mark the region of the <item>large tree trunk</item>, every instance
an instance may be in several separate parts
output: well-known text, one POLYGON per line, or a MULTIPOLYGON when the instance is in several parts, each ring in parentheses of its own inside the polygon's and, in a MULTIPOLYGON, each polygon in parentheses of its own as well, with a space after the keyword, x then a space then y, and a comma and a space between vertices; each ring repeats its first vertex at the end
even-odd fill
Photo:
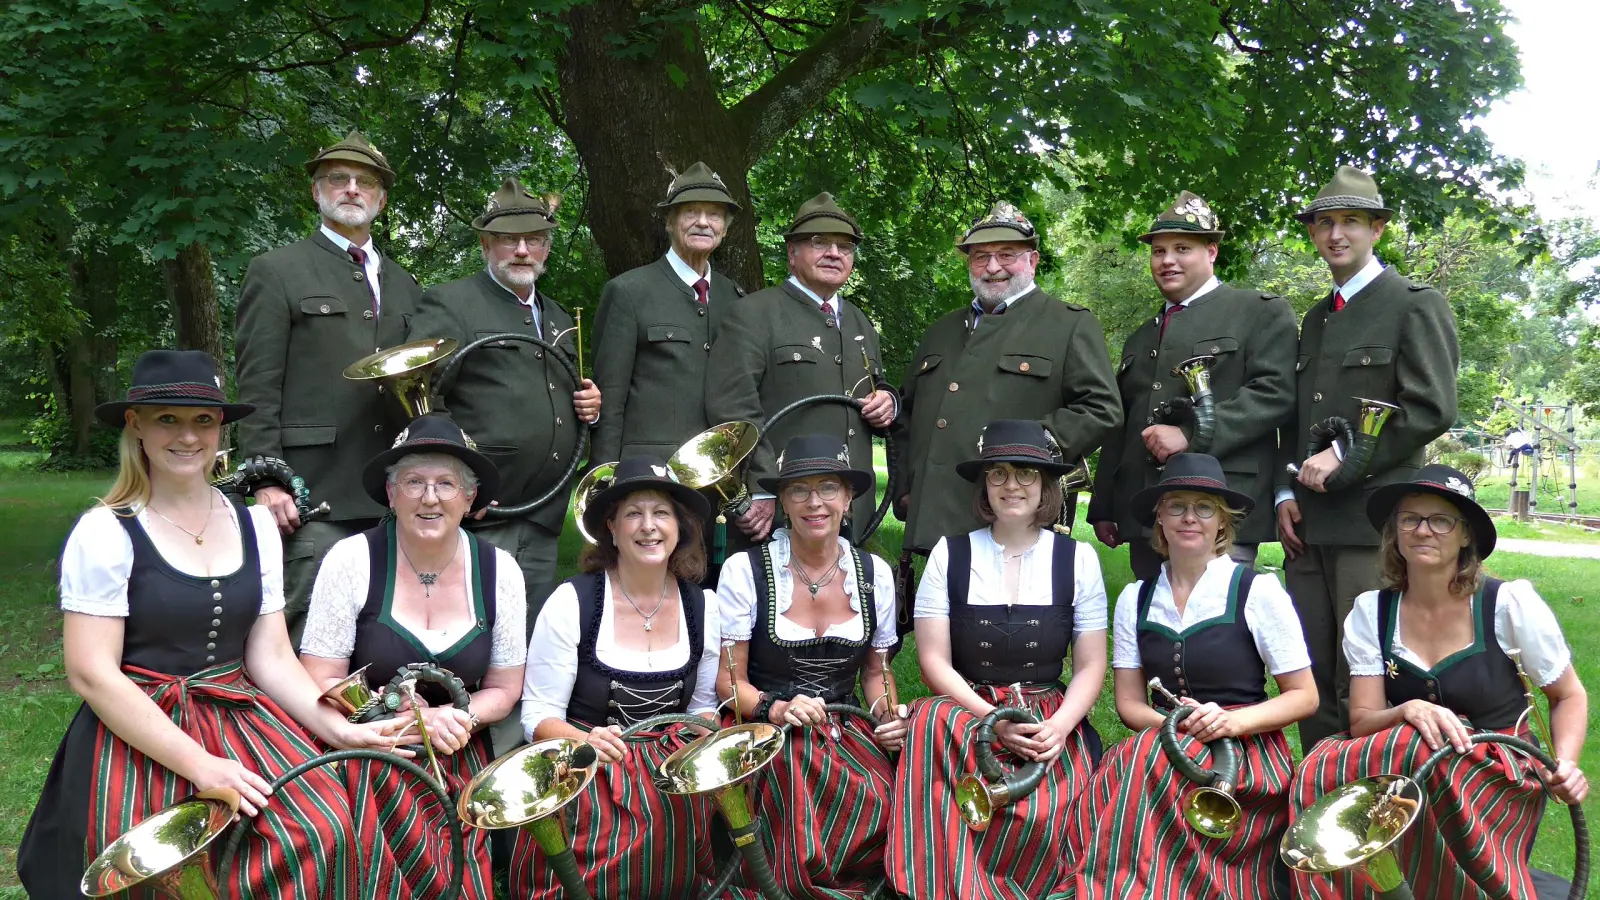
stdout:
POLYGON ((198 242, 180 248, 176 258, 162 261, 169 300, 172 305, 179 349, 197 349, 205 351, 212 357, 219 373, 229 371, 223 345, 219 307, 210 255, 206 247, 198 242))
POLYGON ((565 130, 584 162, 590 187, 589 224, 612 276, 650 262, 666 251, 665 221, 658 206, 671 179, 666 164, 680 171, 701 160, 719 174, 744 212, 734 217, 713 265, 747 290, 761 288, 762 270, 747 178, 746 137, 716 94, 697 28, 683 23, 641 25, 638 7, 628 0, 599 0, 574 7, 566 18, 572 32, 558 65, 565 130), (618 55, 614 35, 639 35, 644 30, 659 40, 652 54, 618 55))
POLYGON ((90 454, 95 405, 111 397, 116 388, 116 347, 114 333, 118 284, 118 268, 114 259, 93 238, 84 238, 74 246, 69 235, 63 246, 68 261, 72 305, 84 313, 84 321, 63 341, 62 354, 66 370, 64 381, 71 435, 71 454, 82 457, 90 454))

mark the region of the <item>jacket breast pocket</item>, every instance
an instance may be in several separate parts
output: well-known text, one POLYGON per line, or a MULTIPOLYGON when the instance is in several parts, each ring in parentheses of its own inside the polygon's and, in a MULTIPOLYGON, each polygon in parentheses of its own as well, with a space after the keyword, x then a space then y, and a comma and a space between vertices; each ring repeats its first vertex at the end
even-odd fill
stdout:
POLYGON ((648 325, 646 335, 647 341, 653 344, 689 343, 691 339, 690 330, 684 326, 666 324, 648 325))
POLYGON ((1385 346, 1372 345, 1355 348, 1348 352, 1343 361, 1343 366, 1349 368, 1367 368, 1381 366, 1386 366, 1392 364, 1394 355, 1393 349, 1385 346))
POLYGON ((943 358, 941 354, 928 354, 916 362, 912 368, 912 377, 918 377, 930 373, 937 369, 941 363, 943 358))
POLYGON ((821 351, 813 346, 804 344, 778 345, 773 352, 773 363, 782 371, 787 367, 804 367, 818 364, 821 359, 821 351))
MULTIPOLYGON (((480 349, 487 350, 504 350, 515 351, 525 345, 519 341, 499 340, 501 341, 493 341, 483 345, 480 349)), ((480 330, 474 332, 474 340, 480 340, 498 334, 506 333, 501 330, 480 330)))
POLYGON ((1239 347, 1237 339, 1232 337, 1215 337, 1194 342, 1190 356, 1194 357, 1207 356, 1218 356, 1236 352, 1239 347))
POLYGON ((299 305, 302 315, 313 318, 342 317, 348 313, 348 306, 343 299, 329 295, 314 295, 302 298, 299 305))
POLYGON ((1001 357, 998 365, 1001 370, 1006 372, 1043 380, 1051 375, 1053 360, 1048 357, 1025 354, 1009 354, 1001 357))
POLYGON ((281 429, 281 445, 285 448, 297 448, 330 445, 336 441, 337 425, 284 425, 281 429))

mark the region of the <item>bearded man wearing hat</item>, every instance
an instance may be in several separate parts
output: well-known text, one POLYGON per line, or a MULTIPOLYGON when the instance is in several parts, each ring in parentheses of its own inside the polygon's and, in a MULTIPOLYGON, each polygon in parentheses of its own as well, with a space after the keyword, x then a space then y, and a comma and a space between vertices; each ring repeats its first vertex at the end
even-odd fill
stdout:
POLYGON ((1093 314, 1083 306, 1055 298, 1036 287, 1034 278, 1039 259, 1037 230, 1011 203, 999 202, 955 243, 966 256, 973 297, 970 304, 939 318, 923 336, 901 387, 902 407, 897 485, 892 486, 898 515, 906 522, 904 549, 924 555, 943 537, 971 532, 983 525, 972 509, 969 485, 955 469, 975 447, 984 425, 996 419, 1026 419, 1040 422, 1056 442, 1065 461, 1075 461, 1098 447, 1121 422, 1121 406, 1102 328, 1093 314))
POLYGON ((296 646, 319 562, 336 542, 374 526, 385 510, 361 490, 361 462, 388 447, 406 422, 374 383, 342 379, 342 369, 376 350, 402 342, 421 293, 412 275, 374 248, 370 226, 385 204, 396 175, 382 153, 356 130, 304 164, 322 224, 310 237, 254 258, 247 270, 236 311, 236 380, 241 401, 256 406, 258 414, 239 423, 237 438, 240 455, 278 457, 304 478, 313 498, 331 505, 328 519, 302 522, 289 486, 259 488, 256 501, 271 510, 284 536, 286 614, 296 646))
MULTIPOLYGON (((785 417, 774 430, 764 431, 748 467, 748 485, 755 499, 746 515, 733 520, 749 541, 758 542, 770 535, 775 511, 774 497, 760 488, 760 480, 774 477, 778 467, 775 448, 798 434, 827 434, 844 441, 853 459, 872 460, 871 429, 886 429, 897 417, 894 389, 882 378, 879 336, 862 308, 844 300, 839 293, 853 271, 856 251, 864 235, 856 220, 825 191, 802 205, 785 235, 789 276, 782 284, 743 297, 725 316, 712 346, 705 385, 705 413, 710 423, 740 420, 761 423, 788 404, 809 396, 848 394, 864 398, 859 411, 837 405, 815 405, 785 417)), ((874 490, 855 495, 845 536, 853 540, 863 531, 877 507, 874 490)))
POLYGON ((1295 414, 1280 437, 1275 516, 1286 559, 1286 583, 1303 623, 1319 693, 1318 712, 1299 727, 1303 750, 1348 727, 1349 670, 1341 648, 1342 628, 1357 595, 1380 587, 1379 534, 1364 517, 1368 496, 1381 485, 1408 479, 1424 461, 1425 446, 1455 423, 1458 347, 1453 309, 1441 294, 1382 265, 1372 251, 1394 211, 1386 207, 1371 175, 1344 165, 1298 217, 1330 269, 1332 290, 1304 315, 1299 345, 1295 414), (1362 397, 1397 406, 1383 426, 1363 478, 1346 488, 1329 491, 1325 483, 1340 469, 1347 447, 1337 444, 1306 457, 1310 429, 1332 415, 1359 423, 1362 397), (1294 464, 1299 474, 1290 477, 1286 467, 1294 464))
MULTIPOLYGON (((518 505, 541 494, 567 472, 580 421, 593 422, 600 413, 601 392, 589 378, 573 385, 565 367, 534 344, 510 342, 488 345, 468 356, 444 399, 444 409, 496 466, 501 476, 500 505, 518 505)), ((515 178, 507 178, 472 225, 479 233, 484 269, 469 277, 429 288, 424 294, 410 330, 410 339, 453 338, 462 346, 491 334, 518 333, 543 338, 575 363, 576 351, 570 313, 535 287, 544 272, 556 224, 553 203, 529 193, 515 178)), ((524 573, 528 606, 525 626, 530 633, 544 600, 556 583, 557 545, 571 493, 563 491, 521 517, 474 520, 468 524, 475 534, 511 554, 524 573)))
POLYGON ((594 329, 594 380, 619 412, 604 417, 594 429, 592 459, 603 463, 646 454, 668 459, 685 441, 716 423, 706 416, 704 387, 711 348, 720 323, 742 292, 730 279, 711 270, 710 257, 723 241, 730 220, 740 209, 720 177, 700 161, 673 179, 662 203, 670 247, 662 258, 613 278, 604 286, 594 329))
POLYGON ((1251 497, 1256 509, 1239 524, 1231 553, 1234 560, 1253 566, 1258 543, 1275 539, 1270 505, 1278 426, 1293 412, 1295 327, 1289 302, 1273 294, 1222 284, 1213 272, 1223 231, 1215 213, 1201 197, 1184 190, 1139 239, 1150 246, 1150 270, 1164 299, 1161 311, 1140 325, 1126 340, 1116 372, 1124 417, 1102 449, 1087 517, 1101 543, 1113 548, 1127 542, 1134 575, 1142 581, 1155 578, 1161 559, 1150 544, 1150 529, 1139 524, 1132 496, 1156 483, 1169 456, 1195 451, 1217 457, 1231 487, 1251 497), (1188 384, 1179 367, 1195 358, 1207 358, 1214 407, 1194 411, 1188 384), (1167 413, 1173 404, 1189 413, 1167 413))

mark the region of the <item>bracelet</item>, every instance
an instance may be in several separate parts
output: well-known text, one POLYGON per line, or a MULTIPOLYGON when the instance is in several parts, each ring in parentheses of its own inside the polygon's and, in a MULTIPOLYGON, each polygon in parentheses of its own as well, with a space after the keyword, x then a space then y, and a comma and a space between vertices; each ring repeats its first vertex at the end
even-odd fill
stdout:
POLYGON ((770 712, 777 699, 764 692, 759 695, 759 700, 752 713, 752 718, 758 721, 765 722, 770 722, 770 712))

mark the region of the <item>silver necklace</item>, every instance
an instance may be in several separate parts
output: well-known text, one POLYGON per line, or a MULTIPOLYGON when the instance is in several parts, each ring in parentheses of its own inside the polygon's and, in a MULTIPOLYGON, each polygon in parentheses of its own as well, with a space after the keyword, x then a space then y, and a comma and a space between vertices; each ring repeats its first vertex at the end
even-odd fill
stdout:
POLYGON ((198 532, 193 532, 176 522, 147 503, 146 508, 169 524, 190 536, 197 545, 203 545, 204 541, 203 536, 212 519, 215 508, 215 504, 212 498, 208 496, 208 510, 205 522, 198 532))
POLYGON ((397 539, 396 543, 400 548, 402 556, 418 578, 425 591, 425 598, 431 597, 431 588, 437 581, 438 576, 450 567, 459 552, 460 540, 458 536, 455 542, 451 556, 439 571, 427 572, 420 571, 410 559, 404 548, 397 539))
POLYGON ((797 557, 791 557, 790 568, 806 585, 813 600, 817 598, 819 590, 831 582, 833 578, 840 570, 843 555, 841 551, 827 571, 818 580, 813 580, 798 561, 797 557))
POLYGON ((645 613, 631 597, 623 586, 620 574, 615 580, 617 590, 643 620, 643 629, 648 632, 653 630, 652 620, 663 608, 668 587, 669 580, 664 577, 661 592, 657 605, 651 612, 645 613))

